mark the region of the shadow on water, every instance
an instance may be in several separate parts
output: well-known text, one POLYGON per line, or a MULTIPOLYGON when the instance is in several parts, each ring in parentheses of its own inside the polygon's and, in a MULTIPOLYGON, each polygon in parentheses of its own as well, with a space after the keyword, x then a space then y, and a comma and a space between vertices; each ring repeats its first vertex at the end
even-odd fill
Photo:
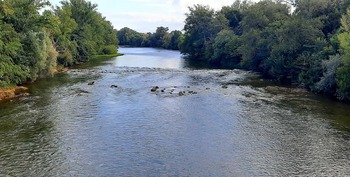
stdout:
POLYGON ((199 69, 203 70, 208 69, 240 69, 239 64, 238 64, 233 61, 228 62, 224 63, 210 62, 202 60, 199 58, 193 58, 189 56, 182 56, 182 57, 184 60, 184 68, 193 69, 199 69))
POLYGON ((232 67, 224 67, 218 64, 211 64, 205 61, 196 59, 192 59, 188 57, 184 56, 183 55, 184 61, 184 68, 200 70, 217 69, 235 69, 232 67))
POLYGON ((95 56, 93 57, 87 62, 82 63, 78 65, 73 66, 72 69, 84 69, 91 68, 99 66, 105 65, 110 61, 112 61, 116 59, 118 57, 102 56, 95 56))

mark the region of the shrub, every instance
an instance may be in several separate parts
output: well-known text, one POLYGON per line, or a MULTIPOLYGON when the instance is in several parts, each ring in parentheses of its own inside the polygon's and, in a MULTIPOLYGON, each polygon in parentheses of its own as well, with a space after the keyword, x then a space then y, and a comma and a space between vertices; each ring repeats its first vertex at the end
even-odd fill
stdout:
POLYGON ((109 55, 113 54, 117 54, 117 47, 113 45, 107 45, 109 46, 105 46, 103 47, 101 52, 103 53, 101 54, 109 55))

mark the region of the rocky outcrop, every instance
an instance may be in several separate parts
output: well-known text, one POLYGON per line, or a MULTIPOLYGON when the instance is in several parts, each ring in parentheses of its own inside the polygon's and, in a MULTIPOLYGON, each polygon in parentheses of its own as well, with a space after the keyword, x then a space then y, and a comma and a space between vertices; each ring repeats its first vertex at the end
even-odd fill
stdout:
POLYGON ((4 100, 8 100, 14 98, 24 96, 28 96, 29 94, 27 92, 28 88, 27 87, 19 86, 18 87, 10 88, 11 89, 6 89, 0 88, 0 101, 4 100))

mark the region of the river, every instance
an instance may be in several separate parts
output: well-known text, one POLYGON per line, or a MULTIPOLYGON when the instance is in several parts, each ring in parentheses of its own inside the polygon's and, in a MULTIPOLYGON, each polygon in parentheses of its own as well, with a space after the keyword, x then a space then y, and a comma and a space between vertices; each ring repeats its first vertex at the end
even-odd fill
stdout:
POLYGON ((0 176, 33 176, 37 177, 58 176, 226 176, 350 176, 350 105, 341 103, 297 89, 281 87, 273 83, 262 80, 256 74, 239 70, 207 69, 200 66, 194 66, 182 59, 180 52, 148 48, 120 48, 119 52, 126 55, 110 59, 98 59, 51 78, 41 80, 30 86, 30 96, 0 103, 0 176), (154 92, 149 91, 154 85, 160 88, 154 92), (87 84, 94 81, 93 85, 87 84))

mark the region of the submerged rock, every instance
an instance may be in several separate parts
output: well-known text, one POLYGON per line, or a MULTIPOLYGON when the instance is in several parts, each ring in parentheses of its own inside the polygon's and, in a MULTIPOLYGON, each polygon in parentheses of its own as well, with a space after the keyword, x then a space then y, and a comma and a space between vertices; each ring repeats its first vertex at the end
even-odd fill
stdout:
POLYGON ((157 86, 153 86, 151 90, 151 92, 155 92, 160 88, 157 86))
POLYGON ((198 94, 198 92, 194 91, 190 90, 192 91, 189 91, 189 94, 198 94))
POLYGON ((223 85, 222 87, 223 89, 227 89, 229 87, 227 85, 223 85))
POLYGON ((178 95, 180 96, 184 96, 185 94, 185 92, 181 91, 180 91, 178 95))

